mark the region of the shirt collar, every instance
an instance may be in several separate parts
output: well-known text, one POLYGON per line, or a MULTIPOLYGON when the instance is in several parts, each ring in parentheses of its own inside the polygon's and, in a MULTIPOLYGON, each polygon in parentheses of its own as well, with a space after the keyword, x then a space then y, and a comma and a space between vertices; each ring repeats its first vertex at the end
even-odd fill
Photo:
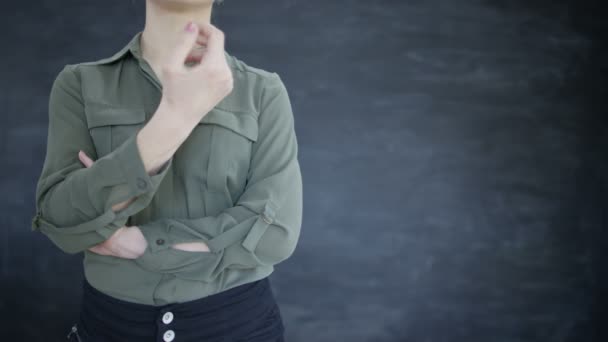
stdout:
MULTIPOLYGON (((129 53, 139 61, 143 61, 143 55, 141 51, 141 46, 140 42, 143 31, 142 29, 134 34, 134 36, 130 39, 128 43, 113 55, 107 58, 101 60, 100 62, 105 63, 110 63, 114 61, 118 60, 124 57, 129 53)), ((233 63, 232 57, 225 49, 224 54, 227 61, 230 66, 234 66, 233 63)))

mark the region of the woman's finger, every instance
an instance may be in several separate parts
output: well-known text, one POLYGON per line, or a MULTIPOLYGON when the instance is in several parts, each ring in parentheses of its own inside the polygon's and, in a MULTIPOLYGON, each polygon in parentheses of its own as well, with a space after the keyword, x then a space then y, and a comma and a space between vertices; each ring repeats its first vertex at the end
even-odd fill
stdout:
POLYGON ((94 161, 90 158, 88 157, 84 151, 80 150, 78 154, 80 160, 87 168, 91 166, 92 165, 94 161))
POLYGON ((225 58, 224 56, 224 52, 225 36, 222 30, 210 23, 202 23, 200 30, 206 32, 207 42, 206 47, 203 52, 202 57, 206 59, 215 59, 213 58, 221 59, 225 58))
POLYGON ((88 249, 92 252, 103 255, 107 255, 108 253, 104 248, 99 245, 96 245, 88 249))
POLYGON ((184 243, 180 243, 171 245, 171 247, 177 249, 187 251, 191 251, 196 252, 194 251, 208 252, 210 251, 207 245, 203 242, 186 242, 184 243))
POLYGON ((188 24, 180 34, 178 38, 177 43, 173 48, 167 65, 175 70, 179 70, 182 66, 187 56, 195 44, 198 39, 199 35, 199 28, 197 24, 193 22, 189 22, 188 24), (187 30, 189 26, 190 30, 187 30))

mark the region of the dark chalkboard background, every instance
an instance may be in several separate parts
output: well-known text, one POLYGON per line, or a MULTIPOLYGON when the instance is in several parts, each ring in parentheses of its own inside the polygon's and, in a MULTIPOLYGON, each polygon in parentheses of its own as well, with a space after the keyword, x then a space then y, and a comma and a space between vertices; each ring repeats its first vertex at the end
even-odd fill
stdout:
MULTIPOLYGON (((606 300, 607 294, 608 165, 607 70, 606 16, 598 1, 380 0, 283 0, 246 1, 228 0, 216 8, 213 21, 227 33, 226 49, 249 64, 280 73, 292 96, 305 190, 305 214, 299 248, 271 277, 287 329, 287 341, 451 341, 608 341, 606 300)), ((62 341, 78 313, 82 276, 82 255, 66 256, 44 236, 30 232, 35 185, 44 157, 47 128, 47 100, 52 79, 65 64, 106 57, 124 45, 143 24, 144 0, 64 1, 10 1, 2 5, 1 121, 0 240, 2 341, 62 341)))

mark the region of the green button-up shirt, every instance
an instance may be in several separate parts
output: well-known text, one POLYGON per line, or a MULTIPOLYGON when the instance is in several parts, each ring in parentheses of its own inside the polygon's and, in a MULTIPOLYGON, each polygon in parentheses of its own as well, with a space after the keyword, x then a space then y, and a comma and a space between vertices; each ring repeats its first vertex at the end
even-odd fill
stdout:
POLYGON ((142 57, 139 31, 122 49, 110 57, 94 61, 66 65, 57 75, 50 92, 48 137, 45 161, 36 189, 36 213, 32 220, 32 230, 42 232, 65 253, 84 253, 83 264, 86 279, 96 288, 119 299, 157 306, 200 298, 271 275, 275 265, 292 255, 299 238, 302 219, 302 182, 292 108, 286 88, 278 74, 250 66, 225 51, 225 55, 234 77, 234 89, 200 121, 169 161, 155 174, 149 175, 144 168, 135 140, 136 134, 154 114, 162 96, 162 86, 151 67, 142 57), (87 249, 105 240, 123 225, 138 225, 149 243, 145 253, 136 260, 96 254, 87 249), (173 248, 172 243, 204 241, 211 252, 185 251, 173 248), (78 159, 80 149, 96 162, 87 169, 78 159), (116 213, 110 207, 136 196, 136 200, 116 213))

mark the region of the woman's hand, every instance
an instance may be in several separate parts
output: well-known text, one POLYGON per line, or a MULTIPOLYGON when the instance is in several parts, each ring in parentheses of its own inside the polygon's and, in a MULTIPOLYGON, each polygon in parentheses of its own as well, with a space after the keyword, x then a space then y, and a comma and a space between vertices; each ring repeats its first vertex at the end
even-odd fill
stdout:
POLYGON ((145 251, 147 247, 147 242, 138 226, 122 226, 112 236, 103 242, 88 249, 95 253, 103 255, 109 255, 129 259, 135 259, 141 256, 145 251))
POLYGON ((200 26, 191 21, 179 36, 177 45, 172 49, 173 53, 161 64, 159 77, 163 87, 161 105, 168 107, 173 117, 177 117, 188 123, 198 122, 226 96, 233 90, 233 75, 226 59, 224 47, 224 33, 212 24, 203 22, 200 26), (206 42, 206 46, 202 53, 192 53, 194 46, 201 41, 206 42), (201 62, 193 66, 186 66, 185 62, 199 61, 201 62))

